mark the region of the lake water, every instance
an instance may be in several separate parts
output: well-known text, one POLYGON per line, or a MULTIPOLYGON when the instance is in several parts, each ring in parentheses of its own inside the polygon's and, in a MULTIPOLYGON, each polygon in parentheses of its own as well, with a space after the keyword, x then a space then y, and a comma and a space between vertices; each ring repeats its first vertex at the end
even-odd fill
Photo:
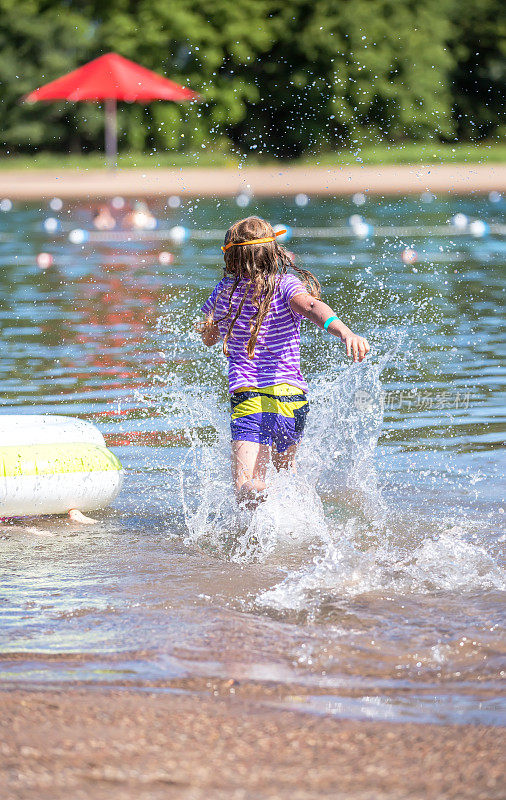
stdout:
MULTIPOLYGON (((370 239, 294 238, 288 247, 322 282, 325 298, 353 330, 368 337, 372 354, 361 366, 348 363, 341 344, 305 322, 303 337, 303 369, 310 381, 311 410, 295 476, 272 476, 268 498, 253 515, 239 515, 230 494, 225 360, 218 348, 204 349, 192 328, 200 306, 221 275, 220 241, 203 238, 175 246, 157 239, 70 244, 66 234, 50 237, 42 229, 48 206, 20 205, 0 215, 0 343, 1 413, 67 414, 94 421, 126 469, 124 486, 113 507, 97 513, 98 525, 83 528, 60 517, 1 521, 0 679, 4 685, 49 685, 71 681, 167 688, 227 678, 262 689, 277 686, 271 701, 317 713, 373 719, 504 724, 506 704, 499 691, 505 668, 504 449, 504 320, 501 308, 505 286, 506 240, 498 236, 383 236, 370 239), (54 254, 54 266, 41 271, 35 257, 41 250, 54 254), (418 251, 418 262, 406 266, 399 255, 407 244, 418 251), (172 250, 173 264, 159 264, 159 251, 172 250)), ((457 211, 492 223, 502 221, 506 202, 479 198, 426 198, 369 200, 357 211, 377 226, 443 226, 457 211)), ((350 199, 313 200, 301 209, 290 198, 252 202, 247 211, 298 227, 342 227, 357 209, 350 199)), ((187 201, 175 211, 152 203, 163 227, 181 224, 198 230, 223 229, 245 213, 231 201, 187 201)), ((58 214, 65 228, 90 227, 90 209, 72 202, 58 214)))

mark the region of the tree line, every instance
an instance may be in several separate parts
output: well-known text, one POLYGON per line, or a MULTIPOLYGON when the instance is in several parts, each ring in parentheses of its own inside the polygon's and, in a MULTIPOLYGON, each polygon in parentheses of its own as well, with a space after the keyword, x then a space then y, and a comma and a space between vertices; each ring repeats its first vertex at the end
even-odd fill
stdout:
POLYGON ((286 157, 339 148, 360 149, 364 143, 419 141, 475 141, 495 139, 504 133, 506 66, 506 5, 500 0, 251 0, 0 0, 0 151, 6 153, 48 151, 89 151, 103 148, 103 111, 97 103, 23 104, 19 99, 35 88, 108 51, 114 51, 199 92, 203 100, 197 104, 153 103, 147 106, 119 104, 119 149, 133 151, 223 149, 286 157))

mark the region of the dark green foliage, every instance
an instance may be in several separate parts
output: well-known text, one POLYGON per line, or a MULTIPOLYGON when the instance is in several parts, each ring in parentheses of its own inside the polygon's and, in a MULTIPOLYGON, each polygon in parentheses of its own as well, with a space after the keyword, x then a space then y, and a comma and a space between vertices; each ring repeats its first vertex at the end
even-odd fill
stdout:
POLYGON ((451 47, 454 66, 451 75, 457 138, 469 140, 479 140, 494 134, 499 135, 505 132, 506 84, 506 3, 502 0, 460 0, 454 7, 451 47))
POLYGON ((351 146, 359 159, 362 143, 484 138, 498 133, 504 98, 506 21, 501 0, 355 0, 99 0, 0 0, 0 147, 8 151, 95 149, 103 147, 103 110, 95 104, 22 104, 18 101, 28 91, 111 49, 202 93, 202 104, 153 103, 149 106, 119 104, 120 149, 126 150, 191 150, 234 147, 249 152, 283 156, 351 146))
POLYGON ((83 122, 76 125, 77 117, 82 119, 83 109, 73 104, 36 104, 29 106, 20 102, 24 95, 41 84, 54 79, 82 63, 92 52, 92 31, 89 22, 81 15, 66 9, 63 13, 61 3, 51 3, 40 0, 0 0, 0 147, 8 152, 40 148, 57 149, 63 144, 66 148, 74 142, 76 146, 89 139, 91 144, 98 132, 83 122))
POLYGON ((444 44, 451 28, 443 12, 447 0, 419 0, 415 3, 396 0, 316 0, 277 0, 271 7, 272 28, 275 38, 269 52, 254 64, 252 76, 262 101, 251 112, 240 128, 245 145, 258 142, 283 155, 294 155, 309 149, 317 150, 338 145, 359 145, 365 141, 386 139, 391 141, 418 140, 452 133, 451 102, 446 76, 452 64, 444 44))

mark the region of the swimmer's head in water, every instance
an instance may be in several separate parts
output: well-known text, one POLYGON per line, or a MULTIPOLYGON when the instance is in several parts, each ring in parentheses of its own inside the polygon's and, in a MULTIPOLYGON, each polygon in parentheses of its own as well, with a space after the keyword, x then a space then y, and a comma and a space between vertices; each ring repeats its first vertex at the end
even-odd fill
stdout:
POLYGON ((295 270, 312 295, 316 297, 320 297, 320 286, 318 281, 310 272, 295 266, 293 260, 283 246, 277 241, 275 233, 270 223, 258 217, 250 216, 233 224, 226 233, 223 247, 225 266, 225 275, 232 277, 234 281, 231 291, 229 307, 226 317, 231 317, 231 322, 223 343, 223 351, 227 354, 227 343, 231 336, 235 322, 241 311, 247 295, 258 310, 251 322, 251 334, 247 347, 248 357, 253 358, 256 343, 261 325, 269 310, 272 298, 280 277, 290 268, 295 270), (247 281, 249 285, 243 296, 237 313, 232 319, 232 298, 241 280, 247 281), (261 239, 265 241, 254 241, 261 239))

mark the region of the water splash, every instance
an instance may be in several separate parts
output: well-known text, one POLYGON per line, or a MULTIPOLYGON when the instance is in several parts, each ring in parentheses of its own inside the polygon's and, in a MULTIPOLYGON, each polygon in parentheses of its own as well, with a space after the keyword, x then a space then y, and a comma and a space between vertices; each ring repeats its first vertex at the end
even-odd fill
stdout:
MULTIPOLYGON (((228 398, 217 379, 223 364, 218 348, 202 351, 192 347, 192 359, 184 356, 195 333, 172 336, 171 366, 161 382, 156 401, 170 419, 182 427, 189 445, 179 469, 180 494, 185 524, 185 544, 202 548, 217 557, 244 564, 260 562, 282 571, 285 577, 271 589, 258 593, 253 606, 296 611, 316 609, 323 595, 357 595, 369 592, 425 592, 444 589, 454 591, 479 587, 504 588, 504 573, 481 546, 466 540, 465 521, 412 520, 383 498, 376 463, 377 443, 382 430, 384 408, 381 374, 388 364, 401 364, 404 334, 393 328, 387 338, 390 347, 375 360, 344 367, 334 366, 311 380, 310 409, 305 435, 299 450, 296 472, 268 472, 266 500, 253 512, 242 511, 236 504, 231 485, 228 398)), ((171 322, 166 316, 161 330, 171 330, 171 322)))
POLYGON ((274 587, 260 594, 256 600, 257 605, 283 611, 304 611, 315 615, 323 597, 350 597, 373 592, 383 594, 387 592, 428 594, 444 590, 452 592, 493 589, 506 590, 506 577, 485 549, 465 541, 465 531, 455 527, 438 535, 435 539, 427 538, 407 556, 390 541, 362 552, 357 546, 357 527, 354 519, 335 529, 335 541, 328 543, 309 565, 291 573, 274 587))
POLYGON ((185 414, 187 435, 190 443, 191 474, 183 469, 181 476, 182 495, 189 542, 208 547, 232 560, 244 562, 277 559, 283 564, 283 555, 289 557, 296 543, 315 546, 332 540, 323 500, 328 497, 353 495, 355 504, 363 515, 377 520, 379 511, 383 508, 374 465, 374 454, 382 420, 382 402, 380 374, 386 359, 380 359, 376 364, 355 365, 341 373, 330 374, 315 381, 311 393, 311 410, 306 434, 301 446, 295 473, 269 471, 267 499, 252 513, 241 512, 231 495, 228 414, 227 402, 219 397, 215 387, 206 381, 204 370, 199 369, 199 386, 191 393, 172 376, 168 393, 172 410, 177 408, 185 414), (216 440, 211 448, 202 447, 201 430, 206 425, 212 427, 216 440))

